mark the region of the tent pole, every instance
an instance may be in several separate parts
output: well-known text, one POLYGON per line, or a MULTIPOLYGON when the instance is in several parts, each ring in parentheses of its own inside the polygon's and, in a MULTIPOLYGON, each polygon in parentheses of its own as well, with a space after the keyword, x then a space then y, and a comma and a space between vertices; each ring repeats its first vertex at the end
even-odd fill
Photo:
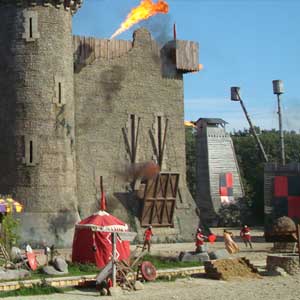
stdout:
POLYGON ((103 201, 102 196, 104 191, 103 184, 103 176, 100 176, 100 209, 101 211, 103 207, 105 207, 104 211, 105 209, 106 211, 106 205, 103 206, 102 199, 103 201))
POLYGON ((116 287, 116 233, 114 232, 113 231, 111 235, 112 241, 112 262, 113 260, 112 269, 112 275, 113 287, 116 287))
POLYGON ((103 176, 100 176, 100 193, 104 192, 103 191, 103 176))

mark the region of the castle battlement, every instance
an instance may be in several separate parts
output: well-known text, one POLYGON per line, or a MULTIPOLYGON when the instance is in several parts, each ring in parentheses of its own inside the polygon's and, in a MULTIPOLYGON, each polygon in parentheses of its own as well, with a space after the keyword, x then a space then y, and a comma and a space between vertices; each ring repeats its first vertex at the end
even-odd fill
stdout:
POLYGON ((73 36, 74 58, 75 70, 77 71, 99 59, 112 61, 129 53, 134 48, 142 48, 153 53, 154 56, 160 58, 162 64, 170 74, 170 65, 173 66, 175 72, 184 73, 195 72, 199 70, 199 44, 191 41, 185 41, 181 40, 171 41, 161 47, 156 41, 151 38, 151 34, 144 28, 140 28, 134 32, 132 41, 124 40, 118 40, 100 39, 92 37, 78 36, 73 36))
POLYGON ((77 11, 81 6, 83 2, 83 0, 0 0, 0 5, 16 5, 19 7, 33 7, 38 5, 49 6, 51 5, 57 8, 63 8, 66 10, 70 10, 73 14, 77 12, 77 11))

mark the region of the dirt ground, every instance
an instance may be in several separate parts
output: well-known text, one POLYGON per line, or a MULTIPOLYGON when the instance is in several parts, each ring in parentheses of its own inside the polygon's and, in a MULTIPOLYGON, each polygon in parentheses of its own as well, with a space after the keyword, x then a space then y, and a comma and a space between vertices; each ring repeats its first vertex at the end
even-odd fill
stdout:
MULTIPOLYGON (((218 300, 282 300, 300 300, 299 292, 300 280, 300 276, 292 277, 266 277, 262 279, 244 280, 237 280, 230 282, 201 279, 188 278, 184 279, 179 279, 174 282, 158 282, 146 284, 144 290, 130 293, 130 294, 114 297, 102 296, 101 299, 108 299, 112 300, 116 299, 127 300, 154 300, 158 299, 169 300, 197 300, 201 299, 218 300)), ((79 291, 75 290, 63 295, 59 294, 53 295, 21 297, 17 298, 8 298, 6 299, 39 300, 92 300, 101 297, 97 293, 90 291, 79 291)))
MULTIPOLYGON (((101 299, 144 300, 150 299, 177 300, 209 299, 213 300, 269 300, 273 299, 300 300, 300 275, 295 276, 264 276, 260 279, 246 279, 240 278, 229 281, 222 281, 206 279, 203 276, 199 278, 186 278, 168 282, 164 281, 160 281, 144 284, 144 290, 133 292, 127 292, 115 297, 102 296, 101 299)), ((246 257, 257 266, 262 267, 265 265, 267 252, 268 253, 273 245, 262 242, 255 242, 253 250, 245 247, 243 243, 237 242, 241 250, 235 257, 246 257)), ((95 299, 100 297, 98 293, 94 291, 80 290, 74 290, 63 295, 59 294, 40 296, 17 297, 7 298, 8 299, 37 300, 86 300, 95 299)), ((151 253, 167 256, 176 256, 182 251, 190 251, 194 250, 194 243, 180 243, 176 244, 163 244, 153 245, 151 253)), ((209 247, 210 251, 224 248, 223 242, 217 242, 209 247)))

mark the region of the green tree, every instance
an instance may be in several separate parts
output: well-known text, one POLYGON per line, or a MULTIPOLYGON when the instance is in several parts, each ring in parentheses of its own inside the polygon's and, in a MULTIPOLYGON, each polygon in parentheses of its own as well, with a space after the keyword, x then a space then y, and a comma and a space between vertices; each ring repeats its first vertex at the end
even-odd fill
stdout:
POLYGON ((7 250, 9 253, 11 248, 11 247, 17 244, 19 240, 19 227, 20 225, 19 220, 14 217, 12 213, 7 213, 3 218, 2 225, 2 229, 1 242, 7 250))
MULTIPOLYGON (((263 224, 264 216, 264 160, 256 144, 254 139, 249 130, 235 131, 232 136, 245 191, 245 197, 239 207, 241 211, 241 217, 243 220, 243 215, 250 219, 256 224, 263 224), (245 210, 245 214, 242 210, 245 210)), ((196 130, 190 127, 186 127, 185 131, 186 135, 186 157, 187 183, 191 193, 195 198, 196 192, 196 130)), ((280 140, 279 133, 276 129, 268 130, 260 130, 260 128, 256 128, 269 159, 270 162, 280 162, 280 140)), ((285 142, 286 162, 300 162, 300 135, 294 131, 284 133, 285 142)), ((232 209, 233 215, 237 216, 237 210, 235 205, 232 209)), ((222 214, 227 215, 231 215, 227 207, 222 214)))
MULTIPOLYGON (((242 177, 246 193, 246 197, 250 202, 252 216, 256 219, 256 223, 263 223, 264 215, 264 162, 261 154, 257 146, 253 137, 248 130, 233 132, 232 137, 242 177)), ((280 162, 280 142, 279 133, 276 129, 270 130, 261 130, 257 127, 257 132, 259 133, 261 141, 264 147, 270 162, 280 162)), ((289 132, 285 132, 285 139, 286 161, 287 163, 292 162, 300 162, 300 135, 293 131, 289 132)))
POLYGON ((186 169, 187 183, 189 190, 194 198, 196 197, 196 138, 195 136, 196 132, 194 128, 190 127, 185 127, 186 148, 186 169))

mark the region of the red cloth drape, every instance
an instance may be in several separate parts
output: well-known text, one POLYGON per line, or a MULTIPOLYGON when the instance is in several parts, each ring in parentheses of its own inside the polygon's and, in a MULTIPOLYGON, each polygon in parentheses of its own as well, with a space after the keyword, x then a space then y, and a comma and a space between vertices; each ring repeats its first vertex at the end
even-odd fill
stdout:
MULTIPOLYGON (((94 239, 93 236, 93 231, 89 228, 76 228, 73 242, 72 261, 79 263, 89 263, 97 265, 100 268, 104 267, 111 259, 112 249, 111 237, 111 233, 105 232, 94 232, 94 239), (96 245, 96 248, 92 247, 96 245)), ((126 241, 122 241, 117 237, 117 243, 116 247, 118 260, 127 260, 130 255, 130 244, 126 241)))

